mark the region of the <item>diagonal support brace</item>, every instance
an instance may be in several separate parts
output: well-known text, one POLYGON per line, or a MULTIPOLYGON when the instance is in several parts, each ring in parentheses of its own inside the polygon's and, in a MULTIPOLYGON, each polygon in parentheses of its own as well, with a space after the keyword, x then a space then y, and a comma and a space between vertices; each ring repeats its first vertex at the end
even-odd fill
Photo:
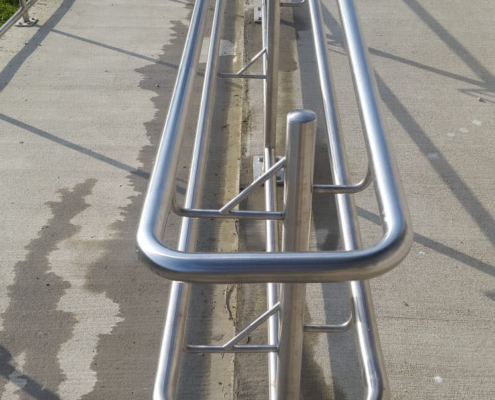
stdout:
POLYGON ((269 309, 230 340, 222 346, 202 345, 187 345, 186 351, 196 353, 219 353, 242 352, 273 352, 278 350, 276 345, 237 345, 237 343, 262 324, 270 317, 279 311, 280 307, 280 303, 278 301, 274 306, 269 309))

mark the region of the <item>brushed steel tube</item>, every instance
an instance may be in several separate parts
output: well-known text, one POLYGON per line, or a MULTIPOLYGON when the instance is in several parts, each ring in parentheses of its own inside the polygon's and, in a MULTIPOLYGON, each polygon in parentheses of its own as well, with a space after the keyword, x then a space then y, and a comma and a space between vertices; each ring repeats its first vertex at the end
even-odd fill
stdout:
POLYGON ((262 9, 262 27, 263 47, 266 51, 263 61, 265 79, 263 83, 264 105, 264 142, 266 147, 276 149, 276 143, 277 110, 278 96, 278 81, 279 59, 280 21, 280 0, 263 0, 262 9))
MULTIPOLYGON (((279 242, 278 225, 276 221, 268 220, 266 223, 266 252, 279 252, 279 242)), ((276 353, 269 353, 268 358, 269 386, 269 400, 276 400, 276 381, 278 357, 276 353)), ((276 211, 277 207, 276 187, 277 189, 276 177, 273 177, 265 183, 265 207, 267 211, 276 211)), ((268 328, 267 332, 268 338, 268 344, 278 346, 279 328, 279 314, 277 313, 270 317, 268 321, 268 328)), ((278 301, 278 283, 267 283, 267 306, 270 310, 278 301)), ((276 156, 274 148, 265 148, 264 153, 264 158, 265 170, 267 170, 276 163, 276 156)))
MULTIPOLYGON (((360 363, 365 384, 365 400, 388 400, 390 396, 390 391, 378 333, 377 324, 373 304, 370 285, 368 281, 352 281, 350 285, 353 308, 355 314, 356 338, 358 345, 360 363)), ((369 105, 360 107, 361 120, 365 126, 378 125, 385 131, 384 124, 376 97, 377 90, 374 73, 368 60, 368 48, 365 43, 361 30, 356 9, 352 0, 338 0, 338 7, 343 27, 352 75, 358 99, 360 104, 369 105)), ((349 238, 347 251, 361 248, 360 236, 354 242, 349 238)), ((380 176, 380 171, 375 170, 375 175, 380 176)), ((348 182, 337 182, 344 184, 348 182)), ((379 169, 380 165, 374 168, 379 169)), ((397 185, 401 185, 400 180, 397 185)))
POLYGON ((185 283, 174 281, 171 287, 168 304, 164 331, 159 356, 158 366, 154 385, 153 396, 153 400, 176 400, 176 395, 180 369, 180 362, 183 349, 188 309, 191 287, 190 283, 185 283))
POLYGON ((250 210, 232 210, 227 213, 221 213, 220 210, 209 209, 205 209, 183 208, 177 205, 173 208, 177 215, 185 217, 196 218, 210 218, 233 219, 238 219, 242 218, 244 219, 267 220, 273 219, 274 220, 283 220, 283 212, 274 212, 250 210))
MULTIPOLYGON (((284 192, 285 216, 283 228, 282 251, 308 251, 311 221, 312 195, 316 138, 316 114, 308 110, 294 110, 288 114, 287 121, 286 156, 287 160, 284 192)), ((304 329, 304 318, 306 285, 300 283, 280 284, 280 333, 278 357, 278 365, 276 385, 276 400, 299 400, 304 329)))
POLYGON ((277 353, 277 346, 271 345, 235 345, 230 348, 226 348, 222 346, 208 345, 190 345, 184 350, 190 353, 214 353, 218 354, 233 353, 277 353))
MULTIPOLYGON (((278 0, 262 0, 262 45, 265 50, 263 61, 263 73, 266 77, 263 88, 264 112, 264 156, 265 170, 276 162, 276 125, 278 101, 278 69, 279 47, 280 13, 280 6, 278 0), (268 7, 270 7, 270 18, 268 14, 268 7)), ((266 252, 279 252, 279 243, 278 226, 276 221, 266 221, 266 252)), ((269 400, 276 400, 276 382, 278 363, 278 355, 271 352, 268 356, 269 380, 269 400)), ((267 211, 276 211, 277 207, 276 188, 276 178, 272 178, 265 185, 265 207, 267 211)), ((278 345, 279 335, 279 313, 268 319, 268 343, 272 345, 278 345)), ((267 307, 269 308, 278 302, 278 284, 268 282, 267 287, 267 307)))
MULTIPOLYGON (((210 139, 212 109, 215 90, 216 77, 218 69, 218 56, 225 4, 225 0, 217 0, 215 8, 209 52, 203 87, 203 93, 201 101, 192 162, 186 194, 185 206, 191 208, 200 206, 204 183, 205 167, 210 139)), ((172 284, 166 318, 153 394, 153 400, 175 400, 176 396, 180 369, 181 356, 183 351, 188 308, 191 288, 191 284, 174 281, 172 284)), ((210 0, 198 0, 194 9, 182 61, 191 56, 197 63, 204 33, 205 21, 210 0)), ((198 219, 183 218, 181 228, 178 247, 179 251, 188 251, 192 252, 196 250, 198 227, 198 219)))
POLYGON ((356 184, 348 185, 337 185, 315 184, 313 188, 313 193, 328 194, 345 194, 357 193, 364 190, 371 184, 373 179, 371 169, 368 167, 365 177, 361 181, 356 184))
MULTIPOLYGON (((137 234, 137 244, 140 256, 156 273, 170 279, 202 283, 227 283, 284 282, 288 283, 315 282, 335 282, 370 279, 388 272, 400 263, 408 253, 413 241, 412 228, 406 202, 395 161, 392 155, 378 105, 373 75, 369 66, 360 36, 353 34, 348 35, 349 48, 355 87, 361 114, 366 145, 373 174, 375 190, 384 235, 379 242, 369 248, 350 251, 286 252, 230 253, 194 253, 177 251, 162 244, 163 230, 175 196, 175 183, 189 105, 191 101, 192 82, 197 71, 196 51, 186 51, 179 69, 177 81, 149 185, 137 234)), ((202 46, 195 41, 193 48, 202 46)), ((186 42, 186 49, 192 46, 186 42)), ((198 0, 200 5, 206 0, 198 0)), ((346 31, 349 24, 345 22, 346 31)))
POLYGON ((345 332, 351 329, 353 325, 354 321, 354 317, 352 314, 347 321, 343 323, 339 324, 330 325, 326 325, 306 324, 304 328, 305 332, 312 333, 340 333, 345 332))
MULTIPOLYGON (((389 399, 389 390, 383 358, 381 351, 370 288, 368 281, 351 281, 349 285, 351 296, 351 305, 354 316, 355 333, 362 375, 364 380, 365 392, 364 398, 368 400, 389 399)), ((329 150, 333 180, 334 184, 345 186, 349 183, 345 146, 340 134, 341 128, 329 62, 319 0, 308 0, 313 28, 314 42, 328 133, 329 150)), ((362 41, 352 1, 339 1, 340 8, 344 7, 344 14, 346 21, 344 25, 344 30, 354 52, 350 56, 351 67, 358 94, 372 84, 371 74, 369 68, 367 73, 359 70, 360 66, 355 57, 363 57, 366 51, 362 41)), ((362 245, 355 203, 352 194, 337 194, 336 199, 341 235, 345 250, 350 251, 360 249, 362 245)), ((367 113, 366 105, 370 105, 371 99, 362 99, 362 93, 361 113, 367 113)), ((378 120, 373 123, 381 123, 377 109, 378 120)), ((370 124, 362 123, 366 130, 370 124)))
POLYGON ((26 0, 19 0, 20 8, 25 11, 24 12, 22 16, 23 20, 25 23, 29 23, 30 19, 29 14, 27 7, 26 0))

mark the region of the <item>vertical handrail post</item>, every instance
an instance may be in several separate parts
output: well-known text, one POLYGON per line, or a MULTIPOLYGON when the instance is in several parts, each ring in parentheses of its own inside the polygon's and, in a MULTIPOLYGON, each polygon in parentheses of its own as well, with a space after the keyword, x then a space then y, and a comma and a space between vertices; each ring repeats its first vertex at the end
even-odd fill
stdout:
POLYGON ((19 0, 19 2, 21 10, 27 10, 23 13, 22 17, 25 24, 29 24, 30 22, 30 18, 28 10, 26 8, 26 0, 19 0))
MULTIPOLYGON (((287 115, 287 123, 286 156, 287 160, 284 191, 285 215, 283 230, 282 251, 308 251, 309 243, 312 202, 312 193, 316 136, 316 114, 308 110, 294 110, 287 115)), ((280 333, 278 357, 277 386, 277 400, 299 400, 304 328, 304 319, 306 284, 281 284, 280 295, 280 333)))

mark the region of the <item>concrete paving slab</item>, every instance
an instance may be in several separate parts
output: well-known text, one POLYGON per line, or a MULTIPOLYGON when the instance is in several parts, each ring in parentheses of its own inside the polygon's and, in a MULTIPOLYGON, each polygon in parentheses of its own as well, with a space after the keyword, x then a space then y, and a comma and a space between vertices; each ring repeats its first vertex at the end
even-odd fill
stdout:
MULTIPOLYGON (((41 22, 32 29, 12 29, 2 38, 0 60, 1 197, 0 338, 0 398, 8 400, 23 399, 150 399, 158 356, 169 284, 149 271, 135 258, 135 235, 143 198, 174 83, 193 4, 179 1, 155 2, 122 0, 111 2, 65 0, 39 3, 31 11, 41 22)), ((234 106, 243 91, 228 81, 219 84, 208 180, 215 176, 216 184, 209 185, 204 195, 205 204, 216 206, 226 201, 238 187, 238 167, 239 135, 241 116, 234 106)), ((185 355, 180 391, 182 398, 218 399, 231 393, 232 357, 217 358, 185 355)), ((225 286, 194 287, 191 305, 191 327, 187 338, 198 344, 233 334, 234 327, 225 308, 225 286)), ((235 251, 237 240, 234 221, 223 223, 203 223, 200 248, 235 251)), ((241 21, 242 3, 232 3, 227 9, 229 21, 226 25, 225 38, 242 50, 242 32, 234 27, 241 21)), ((188 159, 192 146, 194 124, 190 123, 178 183, 178 192, 183 195, 188 172, 188 159)), ((180 224, 178 218, 171 218, 165 240, 175 245, 180 224)), ((223 69, 240 67, 234 56, 225 54, 221 62, 223 69)), ((199 99, 201 82, 198 78, 195 98, 199 99)), ((197 113, 197 99, 191 113, 197 113)))

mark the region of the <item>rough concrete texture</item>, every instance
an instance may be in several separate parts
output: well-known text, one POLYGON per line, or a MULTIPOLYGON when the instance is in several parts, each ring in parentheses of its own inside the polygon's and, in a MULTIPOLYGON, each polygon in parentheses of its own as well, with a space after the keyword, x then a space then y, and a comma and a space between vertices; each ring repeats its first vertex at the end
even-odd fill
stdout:
MULTIPOLYGON (((63 0, 41 1, 31 11, 41 21, 36 28, 11 30, 0 41, 1 216, 0 289, 0 400, 150 399, 169 286, 135 260, 134 237, 146 185, 173 86, 192 7, 189 2, 63 0)), ((495 60, 493 56, 495 3, 491 1, 356 0, 367 39, 393 147, 397 156, 414 224, 415 242, 408 258, 398 269, 372 282, 377 318, 393 399, 495 399, 495 284, 495 240, 493 172, 495 168, 495 60)), ((204 204, 215 208, 251 181, 252 156, 262 152, 261 81, 220 81, 204 204)), ((286 112, 299 106, 315 110, 319 116, 316 182, 329 183, 328 159, 307 7, 283 9, 279 105, 279 154, 283 153, 286 112)), ((185 355, 179 397, 183 399, 267 399, 266 355, 212 356, 185 355)), ((359 399, 363 394, 351 332, 337 335, 306 335, 301 399, 359 399)), ((221 343, 265 310, 264 285, 242 285, 232 297, 230 287, 194 286, 188 336, 192 343, 221 343), (224 305, 227 296, 236 326, 228 318, 224 305)), ((359 180, 365 171, 366 157, 335 1, 323 0, 324 20, 353 181, 359 180)), ((260 26, 252 24, 253 3, 229 2, 222 68, 234 70, 261 47, 260 26)), ((326 323, 342 322, 348 311, 345 285, 309 285, 307 299, 308 321, 326 323)), ((331 196, 315 196, 312 248, 334 249, 339 247, 335 208, 331 196)), ((199 248, 231 252, 237 248, 236 225, 232 222, 203 224, 199 248)), ((356 197, 365 246, 375 243, 381 232, 372 188, 356 197)), ((240 223, 239 249, 263 250, 263 223, 240 223)), ((194 127, 190 124, 177 189, 183 194, 194 127)), ((165 240, 173 244, 177 237, 180 221, 171 217, 165 240)), ((264 205, 258 192, 242 205, 254 209, 264 205)), ((267 335, 262 328, 249 337, 252 343, 264 343, 267 335)))
MULTIPOLYGON (((1 206, 0 329, 0 398, 4 400, 146 399, 151 397, 168 293, 169 283, 153 274, 136 259, 135 234, 144 194, 174 83, 192 8, 190 2, 174 1, 161 2, 121 0, 110 2, 64 0, 51 2, 41 1, 31 11, 40 21, 36 27, 27 29, 12 28, 0 41, 0 124, 1 206)), ((242 88, 227 81, 219 82, 208 175, 210 183, 204 196, 205 205, 216 208, 238 190, 239 135, 240 125, 240 103, 242 88)), ((215 358, 187 354, 179 392, 182 398, 231 398, 232 357, 215 358)), ((225 309, 225 286, 194 287, 191 305, 191 325, 187 338, 197 344, 232 336, 234 328, 225 309)), ((235 224, 231 221, 224 223, 204 223, 201 228, 199 248, 234 252, 237 247, 235 224)), ((240 3, 230 3, 224 39, 242 50, 242 37, 240 3)), ((177 184, 179 194, 184 195, 194 124, 190 124, 177 184)), ((179 220, 171 217, 165 240, 175 245, 178 236, 179 220)), ((222 56, 222 69, 240 68, 240 63, 230 51, 222 56)), ((192 115, 196 114, 202 79, 198 79, 192 115)), ((198 76, 205 72, 203 59, 198 76)))

